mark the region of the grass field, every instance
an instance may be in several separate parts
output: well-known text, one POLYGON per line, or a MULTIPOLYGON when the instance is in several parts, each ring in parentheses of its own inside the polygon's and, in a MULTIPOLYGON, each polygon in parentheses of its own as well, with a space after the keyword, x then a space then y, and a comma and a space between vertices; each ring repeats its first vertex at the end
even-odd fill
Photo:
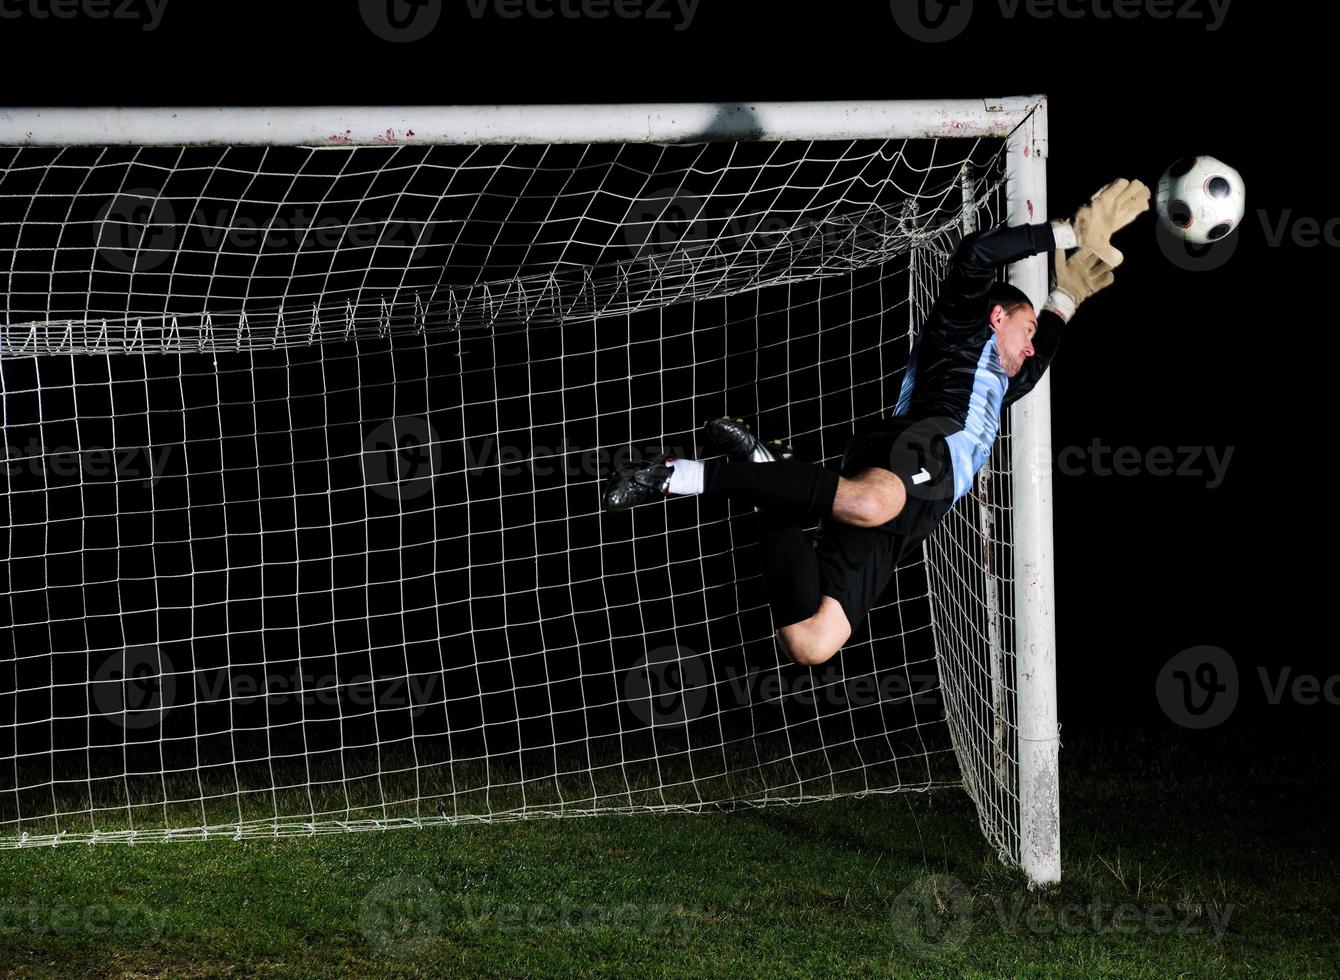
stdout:
POLYGON ((277 842, 77 846, 0 853, 0 976, 458 976, 479 975, 702 976, 1333 976, 1340 971, 1340 847, 1334 831, 1336 765, 1319 747, 1290 756, 1277 732, 1268 753, 1251 734, 1145 737, 1128 733, 1067 737, 1063 757, 1064 882, 1057 890, 1032 893, 987 850, 966 796, 956 791, 867 798, 731 814, 603 817, 291 839, 277 842))

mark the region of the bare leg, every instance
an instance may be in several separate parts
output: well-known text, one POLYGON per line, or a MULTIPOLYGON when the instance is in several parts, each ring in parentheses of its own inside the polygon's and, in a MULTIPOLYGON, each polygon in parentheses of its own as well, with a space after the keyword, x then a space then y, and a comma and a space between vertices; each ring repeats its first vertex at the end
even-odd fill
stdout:
POLYGON ((878 468, 869 468, 852 478, 840 478, 832 512, 833 519, 843 523, 859 527, 878 527, 897 517, 902 511, 907 499, 906 489, 901 478, 890 471, 878 468))
POLYGON ((781 628, 775 633, 783 649, 796 664, 807 666, 815 666, 825 663, 836 654, 851 635, 852 630, 841 605, 834 597, 823 595, 817 612, 807 619, 781 628))

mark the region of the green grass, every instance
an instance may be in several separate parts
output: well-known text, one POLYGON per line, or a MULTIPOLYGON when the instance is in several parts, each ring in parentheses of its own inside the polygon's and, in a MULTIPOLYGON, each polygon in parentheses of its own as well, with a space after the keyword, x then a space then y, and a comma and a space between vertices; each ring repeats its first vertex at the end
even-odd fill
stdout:
POLYGON ((1104 739, 1067 737, 1063 786, 1064 882, 1057 890, 1030 892, 988 852, 964 794, 947 791, 708 815, 616 816, 239 843, 74 846, 0 853, 0 976, 191 976, 734 975, 977 976, 1330 976, 1340 970, 1340 848, 1334 836, 1336 764, 1322 756, 1289 759, 1245 736, 1232 744, 1185 736, 1144 740, 1128 733, 1104 739))

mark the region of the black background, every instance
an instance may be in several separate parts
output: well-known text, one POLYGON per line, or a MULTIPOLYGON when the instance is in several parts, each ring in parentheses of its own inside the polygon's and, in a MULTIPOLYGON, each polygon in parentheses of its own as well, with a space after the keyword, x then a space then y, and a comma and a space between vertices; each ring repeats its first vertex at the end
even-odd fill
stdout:
POLYGON ((1206 447, 1233 451, 1224 485, 1211 489, 1202 476, 1057 474, 1055 511, 1061 721, 1072 729, 1130 718, 1166 727, 1154 690, 1159 669, 1176 652, 1207 643, 1229 650, 1242 677, 1241 706, 1227 730, 1247 725, 1287 747, 1299 722, 1334 726, 1337 705, 1268 704, 1257 671, 1334 672, 1325 620, 1331 600, 1331 476, 1335 246, 1290 241, 1290 234, 1339 215, 1331 170, 1330 61, 1319 7, 1233 2, 1214 31, 1210 5, 1177 0, 1171 7, 1199 18, 1103 17, 1111 2, 1069 4, 1081 17, 1002 16, 1000 4, 977 0, 969 29, 943 45, 916 41, 900 30, 887 4, 703 1, 685 30, 666 20, 471 17, 465 3, 448 2, 439 25, 421 41, 391 44, 368 28, 355 1, 290 3, 169 1, 161 26, 147 32, 139 20, 0 18, 0 101, 14 105, 447 104, 879 99, 1045 93, 1051 98, 1050 191, 1052 215, 1064 215, 1114 176, 1140 177, 1152 186, 1165 165, 1187 153, 1211 153, 1239 167, 1248 185, 1248 215, 1232 258, 1213 271, 1185 271, 1162 256, 1149 217, 1118 239, 1127 256, 1115 289, 1092 303, 1067 340, 1052 372, 1055 446, 1206 447), (1285 223, 1286 241, 1272 245, 1262 219, 1272 227, 1285 223))

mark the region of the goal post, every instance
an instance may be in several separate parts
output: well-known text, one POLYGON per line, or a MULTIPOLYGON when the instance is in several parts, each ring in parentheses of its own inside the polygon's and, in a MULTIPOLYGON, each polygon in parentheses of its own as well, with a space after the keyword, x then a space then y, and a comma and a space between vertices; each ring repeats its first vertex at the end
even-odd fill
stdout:
MULTIPOLYGON (((1015 543, 1014 570, 1016 586, 1016 640, 1019 674, 1018 689, 1021 864, 1033 882, 1052 883, 1060 880, 1059 813, 1059 727, 1057 715, 1053 532, 1052 525, 1050 373, 1045 373, 1029 396, 1012 406, 1015 543)), ((1007 173, 1008 218, 1012 224, 1032 222, 1048 215, 1046 164, 1048 152, 1048 120, 1045 104, 1016 130, 1009 140, 1007 173)), ((1049 292, 1048 256, 1038 255, 1015 264, 1009 271, 1010 282, 1025 292, 1039 309, 1049 292)))
MULTIPOLYGON (((985 836, 1035 884, 1060 880, 1050 457, 1048 379, 1017 405, 969 514, 937 532, 915 581, 901 577, 836 675, 779 664, 756 577, 735 554, 748 545, 747 517, 684 500, 616 527, 591 506, 599 475, 589 461, 626 446, 689 440, 703 412, 747 414, 827 461, 855 421, 892 410, 911 337, 971 209, 985 221, 1046 221, 1047 104, 1043 96, 973 100, 550 106, 75 109, 0 109, 0 396, 6 408, 6 639, 0 653, 0 846, 299 834, 616 811, 689 811, 962 785, 974 799, 985 836), (91 450, 144 453, 150 473, 90 472, 91 450), (924 648, 932 651, 943 716, 926 714, 924 648), (290 679, 284 700, 271 689, 276 671, 290 679)), ((1008 276, 1040 305, 1048 288, 1046 255, 1015 264, 1008 276)))

